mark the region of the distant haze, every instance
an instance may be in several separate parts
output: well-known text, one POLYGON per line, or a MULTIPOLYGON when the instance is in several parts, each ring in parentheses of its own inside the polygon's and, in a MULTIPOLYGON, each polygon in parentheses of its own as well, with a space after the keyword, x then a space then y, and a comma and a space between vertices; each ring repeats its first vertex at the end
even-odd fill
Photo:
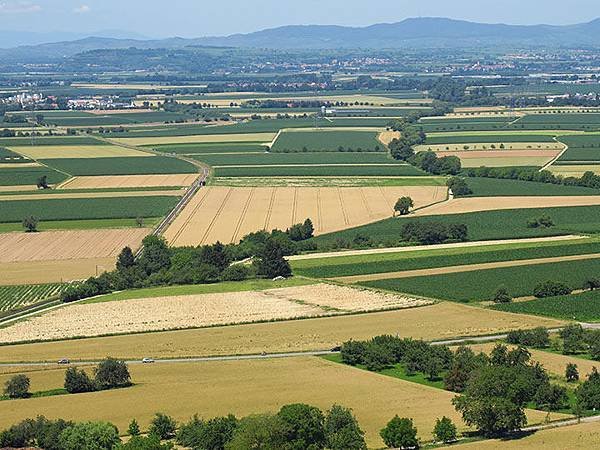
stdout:
POLYGON ((294 24, 330 24, 352 26, 361 26, 385 22, 397 22, 409 17, 446 17, 491 23, 530 24, 546 23, 560 25, 590 21, 600 16, 600 0, 594 0, 407 0, 306 0, 300 1, 278 0, 230 0, 226 2, 215 2, 200 0, 69 0, 1 0, 0 5, 0 31, 34 31, 38 33, 63 32, 82 34, 93 34, 99 30, 122 30, 120 34, 139 35, 151 37, 181 36, 186 37, 221 36, 236 33, 245 33, 278 26, 294 24))

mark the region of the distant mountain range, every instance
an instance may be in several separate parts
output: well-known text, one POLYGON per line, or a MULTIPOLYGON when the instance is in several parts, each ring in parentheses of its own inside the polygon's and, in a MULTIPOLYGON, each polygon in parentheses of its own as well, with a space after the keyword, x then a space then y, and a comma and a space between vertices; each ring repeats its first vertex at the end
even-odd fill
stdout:
MULTIPOLYGON (((9 61, 55 59, 72 56, 89 50, 134 48, 145 49, 176 49, 188 46, 205 46, 286 49, 309 49, 360 48, 364 49, 489 48, 513 49, 518 48, 600 48, 600 18, 587 23, 566 26, 486 24, 442 18, 412 18, 396 23, 374 25, 366 27, 351 27, 320 25, 286 26, 245 34, 237 34, 221 37, 207 37, 191 39, 177 38, 150 40, 135 36, 117 35, 117 32, 106 32, 101 35, 74 40, 70 39, 53 43, 36 44, 39 40, 49 38, 42 35, 31 35, 26 38, 35 40, 36 45, 28 45, 7 49, 0 49, 0 58, 9 61)), ((0 32, 0 41, 5 48, 7 42, 23 41, 26 37, 10 36, 10 32, 0 32)))
POLYGON ((91 33, 61 32, 63 31, 48 32, 14 31, 10 30, 0 30, 0 48, 4 48, 8 49, 20 46, 29 46, 55 42, 60 42, 80 40, 92 36, 104 38, 121 39, 147 39, 147 37, 137 33, 120 30, 104 30, 91 33))

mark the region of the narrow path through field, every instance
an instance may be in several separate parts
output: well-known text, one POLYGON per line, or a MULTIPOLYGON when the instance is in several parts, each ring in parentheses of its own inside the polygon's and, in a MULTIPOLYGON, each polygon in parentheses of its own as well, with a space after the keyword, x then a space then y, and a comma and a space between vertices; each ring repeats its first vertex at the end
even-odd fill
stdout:
POLYGON ((566 144, 558 140, 558 136, 557 138, 556 136, 552 139, 564 145, 563 149, 559 154, 546 164, 540 169, 540 172, 546 170, 556 162, 569 150, 569 146, 566 144))
POLYGON ((600 253, 590 254, 523 260, 516 260, 477 264, 442 267, 427 269, 422 269, 394 272, 370 274, 331 278, 334 281, 346 283, 356 283, 368 281, 426 276, 465 272, 501 268, 520 266, 537 265, 562 262, 596 259, 600 258, 600 253))

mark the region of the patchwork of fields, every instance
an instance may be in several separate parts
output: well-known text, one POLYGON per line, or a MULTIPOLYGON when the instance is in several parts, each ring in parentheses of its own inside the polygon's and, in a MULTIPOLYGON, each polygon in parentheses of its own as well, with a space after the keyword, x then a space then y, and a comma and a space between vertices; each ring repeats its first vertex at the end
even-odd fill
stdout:
POLYGON ((418 208, 447 199, 447 188, 439 186, 429 186, 411 187, 402 187, 324 188, 304 188, 262 187, 242 188, 212 187, 201 190, 167 230, 165 236, 170 243, 177 246, 196 245, 219 241, 227 243, 236 242, 248 233, 262 230, 285 229, 308 218, 312 220, 317 234, 350 228, 389 217, 393 214, 393 206, 397 199, 405 195, 411 196, 418 208))

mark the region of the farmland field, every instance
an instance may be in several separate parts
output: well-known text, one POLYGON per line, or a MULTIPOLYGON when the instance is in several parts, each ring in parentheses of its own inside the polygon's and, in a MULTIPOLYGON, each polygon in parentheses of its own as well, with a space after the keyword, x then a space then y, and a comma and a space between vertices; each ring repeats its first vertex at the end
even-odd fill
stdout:
POLYGON ((303 131, 284 131, 278 136, 271 149, 274 152, 286 152, 303 151, 304 148, 311 151, 336 151, 341 147, 349 151, 351 150, 358 151, 358 149, 369 150, 378 150, 385 151, 383 144, 377 140, 378 133, 367 131, 341 131, 337 130, 331 131, 324 131, 307 130, 303 131))
POLYGON ((591 130, 596 130, 600 129, 600 114, 591 113, 575 114, 564 113, 562 114, 530 114, 523 117, 513 124, 507 126, 508 128, 517 129, 542 129, 591 130))
POLYGON ((147 188, 158 187, 190 186, 198 176, 195 174, 169 174, 167 175, 127 175, 105 176, 94 176, 74 177, 61 185, 60 189, 72 190, 77 189, 102 189, 125 188, 138 188, 143 187, 147 188))
POLYGON ((66 174, 56 171, 51 168, 42 166, 42 167, 5 168, 0 171, 0 186, 6 186, 31 185, 35 186, 40 177, 46 176, 48 184, 56 184, 61 182, 68 178, 66 174))
POLYGON ((579 161, 585 164, 587 162, 591 163, 595 162, 600 163, 600 135, 576 135, 572 136, 563 136, 559 138, 561 142, 565 143, 570 148, 558 159, 558 165, 562 162, 579 161))
POLYGON ((10 150, 35 160, 45 159, 78 158, 76 159, 95 158, 120 157, 150 157, 152 154, 132 149, 109 145, 73 146, 35 146, 23 147, 11 146, 10 150))
POLYGON ((45 116, 44 121, 53 125, 69 127, 88 127, 114 125, 138 123, 148 123, 172 121, 189 119, 192 117, 184 114, 164 112, 144 112, 116 114, 101 114, 81 113, 77 112, 73 114, 65 111, 63 115, 45 116))
POLYGON ((170 211, 176 204, 179 198, 175 196, 150 196, 144 197, 138 196, 129 198, 116 196, 112 198, 52 198, 41 200, 9 200, 1 202, 2 214, 0 222, 19 222, 25 217, 32 215, 42 221, 61 220, 94 219, 117 218, 156 217, 164 215, 170 211))
POLYGON ((335 164, 327 165, 323 164, 309 165, 298 165, 242 166, 232 166, 216 168, 214 173, 216 177, 315 177, 334 176, 341 177, 346 176, 350 177, 391 176, 426 176, 427 174, 416 167, 406 164, 396 164, 392 162, 385 164, 335 164))
POLYGON ((497 289, 502 286, 507 288, 512 297, 531 296, 535 285, 548 280, 561 281, 575 288, 582 286, 585 280, 594 277, 600 269, 600 259, 589 259, 580 261, 572 261, 493 269, 425 276, 418 277, 372 281, 361 283, 366 286, 375 288, 421 296, 465 302, 473 301, 490 300, 494 295, 497 289))
POLYGON ((398 187, 332 188, 291 187, 250 187, 244 188, 210 187, 200 191, 166 231, 165 236, 175 246, 195 245, 220 241, 225 243, 236 242, 248 233, 262 230, 285 229, 298 222, 303 222, 307 217, 312 219, 317 234, 347 228, 378 220, 392 215, 394 202, 401 196, 408 195, 412 197, 416 205, 424 206, 445 199, 447 194, 447 188, 439 186, 398 187))
POLYGON ((345 276, 394 272, 492 262, 499 261, 511 261, 592 253, 600 253, 600 242, 589 242, 578 240, 566 243, 560 241, 554 242, 523 244, 515 244, 433 250, 421 250, 408 252, 346 256, 333 257, 293 261, 292 266, 297 274, 315 278, 331 278, 345 276))
POLYGON ((95 158, 92 165, 89 160, 74 158, 41 160, 43 163, 51 167, 70 174, 78 176, 107 175, 127 175, 150 174, 171 174, 194 173, 198 172, 198 169, 190 163, 174 158, 157 156, 143 158, 135 157, 125 157, 95 158))
POLYGON ((600 174, 600 164, 598 165, 587 164, 583 165, 577 164, 561 165, 554 164, 547 169, 556 175, 561 175, 565 177, 580 177, 586 172, 590 171, 596 174, 600 174))
POLYGON ((220 134, 182 136, 169 136, 130 138, 115 138, 111 141, 127 145, 142 146, 167 145, 174 145, 198 143, 233 143, 248 142, 252 143, 261 142, 271 142, 277 133, 251 133, 227 134, 227 129, 223 129, 220 134))
POLYGON ((321 284, 268 290, 257 292, 253 291, 123 300, 116 302, 99 302, 69 305, 0 329, 0 343, 66 339, 84 335, 88 337, 113 334, 192 328, 198 328, 222 325, 335 315, 378 310, 409 308, 426 305, 431 302, 395 295, 384 294, 345 287, 321 284))
POLYGON ((552 136, 548 135, 508 133, 496 134, 498 135, 491 134, 479 136, 475 135, 462 135, 458 133, 455 133, 451 136, 439 136, 435 135, 431 136, 427 136, 425 145, 443 145, 481 143, 493 144, 497 145, 511 143, 515 142, 520 143, 551 143, 555 142, 552 136))
POLYGON ((38 137, 37 136, 32 139, 31 137, 13 138, 0 138, 0 146, 15 146, 19 147, 36 146, 34 147, 43 146, 75 146, 79 145, 83 146, 98 145, 105 145, 105 143, 92 137, 78 136, 74 137, 68 136, 38 137))
POLYGON ((299 165, 322 164, 402 164, 402 162, 389 158, 387 154, 383 153, 317 152, 319 153, 274 153, 246 154, 202 155, 192 157, 212 166, 234 166, 257 165, 299 165))
POLYGON ((73 360, 96 360, 107 355, 125 359, 140 359, 148 355, 168 358, 215 355, 252 354, 330 349, 350 339, 361 340, 384 334, 396 335, 418 339, 447 339, 464 336, 489 335, 515 329, 530 329, 537 326, 554 327, 561 325, 563 321, 539 317, 513 314, 454 303, 444 302, 439 304, 401 310, 280 322, 264 323, 186 330, 70 340, 35 344, 0 346, 0 362, 29 361, 54 361, 68 355, 73 360))
POLYGON ((0 146, 0 164, 13 163, 27 163, 32 162, 28 158, 24 158, 23 156, 8 149, 0 146))
POLYGON ((554 150, 505 150, 495 151, 491 150, 473 151, 441 151, 437 152, 437 157, 452 156, 456 156, 461 160, 462 166, 467 168, 476 167, 541 167, 547 164, 559 155, 562 150, 558 149, 554 150))
POLYGON ((68 287, 69 284, 57 283, 52 284, 5 286, 0 286, 0 313, 25 306, 37 303, 44 300, 57 296, 68 287))
POLYGON ((480 197, 517 196, 555 196, 564 195, 568 196, 573 195, 596 195, 600 194, 600 190, 577 186, 560 185, 544 183, 516 180, 472 177, 466 179, 469 186, 474 193, 469 196, 480 197))
POLYGON ((405 223, 415 221, 454 223, 466 224, 468 228, 468 239, 472 241, 562 235, 577 233, 600 233, 600 206, 581 207, 542 208, 538 209, 517 209, 441 215, 419 218, 389 219, 363 226, 315 237, 317 244, 332 244, 338 239, 350 241, 357 235, 367 235, 375 242, 380 242, 387 246, 393 246, 398 244, 401 230, 405 223), (547 214, 553 219, 555 226, 547 229, 536 229, 527 227, 527 220, 547 214))
POLYGON ((555 317, 560 319, 575 320, 585 322, 600 322, 600 292, 596 291, 591 291, 577 294, 540 299, 495 306, 495 309, 519 313, 555 317))
POLYGON ((260 143, 247 142, 249 143, 212 143, 204 144, 200 143, 194 144, 164 145, 152 146, 153 150, 164 153, 187 154, 204 154, 208 153, 215 154, 242 153, 246 153, 265 152, 268 148, 260 143))

